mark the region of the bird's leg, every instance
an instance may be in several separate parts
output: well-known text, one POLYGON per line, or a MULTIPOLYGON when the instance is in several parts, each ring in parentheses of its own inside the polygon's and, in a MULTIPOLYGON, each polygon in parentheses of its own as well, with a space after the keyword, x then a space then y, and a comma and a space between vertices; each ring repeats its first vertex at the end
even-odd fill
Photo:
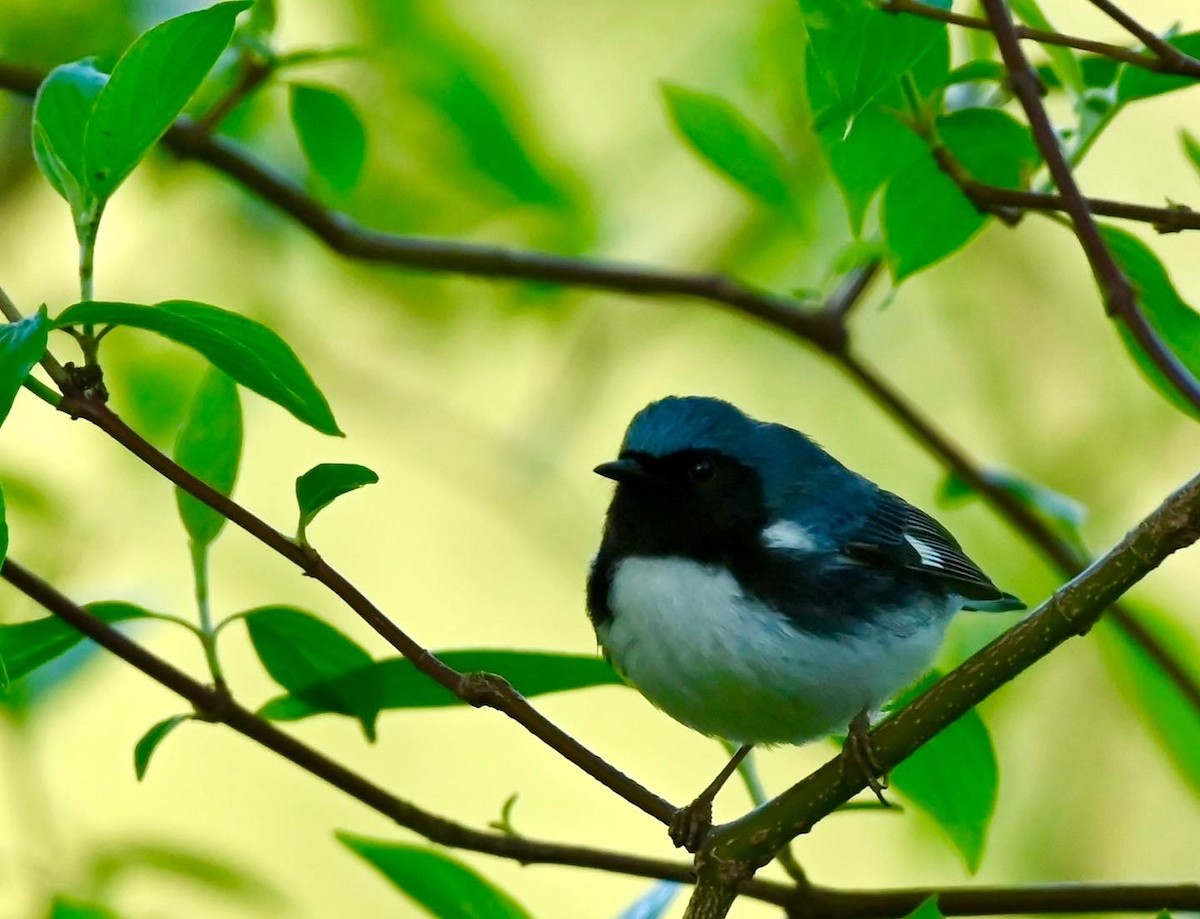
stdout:
POLYGON ((890 803, 884 796, 883 791, 887 786, 887 778, 876 759, 870 738, 870 721, 867 708, 863 708, 849 723, 847 738, 843 746, 844 760, 851 760, 861 772, 871 790, 885 807, 891 807, 890 803))
POLYGON ((676 810, 669 825, 670 838, 677 847, 683 846, 687 851, 694 853, 698 850, 712 824, 712 803, 719 791, 752 749, 752 744, 743 744, 734 754, 724 768, 690 805, 676 810))

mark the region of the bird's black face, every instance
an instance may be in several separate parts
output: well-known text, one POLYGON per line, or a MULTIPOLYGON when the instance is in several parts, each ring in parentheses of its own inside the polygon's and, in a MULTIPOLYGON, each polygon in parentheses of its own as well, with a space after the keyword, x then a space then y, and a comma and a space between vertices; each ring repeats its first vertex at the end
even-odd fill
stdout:
POLYGON ((754 540, 766 521, 760 477, 753 469, 725 454, 713 451, 687 450, 660 457, 632 451, 624 452, 618 460, 600 465, 594 471, 618 482, 607 516, 605 541, 625 552, 642 555, 683 555, 702 560, 721 561, 747 540, 754 540))

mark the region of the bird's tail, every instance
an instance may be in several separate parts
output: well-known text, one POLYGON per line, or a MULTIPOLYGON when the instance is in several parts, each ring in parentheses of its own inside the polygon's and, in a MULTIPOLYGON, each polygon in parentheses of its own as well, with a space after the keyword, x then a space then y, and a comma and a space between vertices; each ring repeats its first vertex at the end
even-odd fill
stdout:
POLYGON ((1026 604, 1014 595, 1007 593, 1002 593, 998 598, 984 600, 971 599, 964 603, 963 609, 970 611, 993 612, 1006 612, 1026 609, 1026 604))

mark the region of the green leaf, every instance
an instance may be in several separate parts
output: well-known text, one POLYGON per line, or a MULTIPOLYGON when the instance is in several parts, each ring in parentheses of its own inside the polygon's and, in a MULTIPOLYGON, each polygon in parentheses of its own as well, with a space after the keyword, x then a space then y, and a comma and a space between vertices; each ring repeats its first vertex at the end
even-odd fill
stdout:
POLYGON ((375 726, 382 702, 384 687, 383 676, 372 668, 373 661, 368 653, 344 634, 311 614, 290 607, 268 606, 249 611, 244 616, 251 640, 257 654, 270 676, 293 696, 322 710, 348 715, 360 721, 365 735, 372 743, 375 738, 375 726), (361 674, 363 678, 351 680, 337 680, 346 674, 361 674))
POLYGON ((148 330, 194 349, 243 386, 279 404, 301 421, 326 434, 341 435, 327 402, 291 348, 271 330, 254 320, 217 307, 186 300, 173 300, 150 306, 116 302, 93 301, 78 303, 65 310, 54 322, 55 327, 92 323, 99 324, 109 323, 148 330))
MULTIPOLYGON (((1062 85, 1066 86, 1074 96, 1082 95, 1086 87, 1083 73, 1079 58, 1072 48, 1058 45, 1046 45, 1042 48, 1050 59, 1052 68, 1062 85)), ((1057 31, 1045 15, 1035 0, 1012 0, 1011 5, 1013 12, 1027 25, 1033 28, 1051 32, 1057 31)))
POLYGON ((245 23, 245 33, 261 45, 276 29, 278 17, 276 0, 255 0, 245 23))
POLYGON ((34 104, 32 126, 33 155, 40 169, 52 186, 70 205, 77 227, 93 217, 96 201, 89 184, 84 163, 84 136, 95 102, 108 79, 107 75, 96 70, 92 58, 58 66, 48 74, 39 87, 34 104))
MULTIPOLYGON (((1165 268, 1150 247, 1128 232, 1109 226, 1100 226, 1101 233, 1112 255, 1135 288, 1139 306, 1152 328, 1194 377, 1200 378, 1200 316, 1177 292, 1165 268)), ((1122 321, 1118 319, 1116 327, 1123 343, 1146 378, 1176 407, 1195 418, 1200 418, 1200 411, 1178 392, 1172 382, 1165 376, 1122 321)))
MULTIPOLYGON (((605 661, 595 656, 559 654, 533 651, 464 649, 436 652, 439 659, 461 673, 482 672, 498 674, 506 679, 525 697, 603 685, 622 685, 622 681, 605 661)), ((347 674, 334 682, 352 686, 359 681, 381 681, 380 709, 407 709, 449 706, 463 704, 454 694, 426 676, 405 658, 390 658, 374 664, 365 671, 347 674)), ((272 699, 259 711, 263 716, 278 720, 296 720, 332 710, 314 703, 311 697, 299 698, 293 694, 272 699)))
POLYGON ((433 849, 369 839, 338 831, 336 836, 346 847, 372 865, 399 889, 432 916, 438 919, 530 919, 529 914, 507 894, 494 886, 471 868, 433 849))
MULTIPOLYGON (((799 0, 808 39, 806 66, 810 104, 818 124, 845 123, 876 102, 894 100, 898 95, 898 84, 902 75, 920 67, 923 58, 933 52, 931 59, 940 75, 934 82, 941 86, 948 70, 947 32, 945 24, 914 16, 899 16, 883 12, 865 0, 799 0)), ((923 90, 931 88, 923 78, 916 81, 923 90)), ((948 3, 933 4, 945 8, 948 3)))
MULTIPOLYGON (((1200 797, 1200 714, 1144 648, 1108 619, 1102 619, 1095 629, 1106 662, 1123 694, 1133 703, 1182 778, 1200 797)), ((1170 650, 1195 681, 1200 681, 1200 642, 1177 623, 1160 612, 1139 607, 1133 613, 1138 623, 1170 650)))
POLYGON ((934 895, 929 897, 924 901, 914 910, 905 917, 905 919, 943 919, 943 915, 937 904, 937 896, 934 895))
MULTIPOLYGON (((1163 74, 1137 67, 1127 65, 1122 69, 1118 82, 1118 98, 1122 103, 1146 98, 1184 88, 1200 85, 1194 77, 1163 74)), ((1168 39, 1169 44, 1194 57, 1200 56, 1200 32, 1189 32, 1168 39)))
MULTIPOLYGON (((7 510, 2 487, 0 489, 0 565, 6 557, 9 540, 9 529, 7 523, 7 510)), ((7 687, 9 679, 1 656, 0 658, 0 686, 7 687)))
POLYGON ((1200 141, 1184 128, 1180 133, 1181 141, 1185 153, 1200 175, 1200 141))
MULTIPOLYGON (((930 155, 918 158, 889 182, 883 201, 883 222, 897 281, 922 269, 959 249, 974 236, 987 220, 930 155)), ((985 183, 1010 188, 1019 188, 1040 159, 1027 127, 999 110, 970 108, 937 119, 937 131, 948 151, 970 176, 985 183)))
POLYGON ((1007 79, 1007 70, 1001 62, 988 59, 975 59, 967 62, 955 68, 947 75, 946 86, 962 83, 977 81, 984 81, 1002 83, 1007 79))
POLYGON ((817 135, 845 200, 852 231, 857 236, 861 234, 864 215, 870 202, 889 180, 920 158, 927 155, 926 147, 920 138, 888 111, 874 108, 865 111, 852 120, 846 129, 839 122, 828 126, 817 135), (887 151, 887 155, 881 155, 880 151, 887 151))
POLYGON ((788 166, 780 150, 765 133, 727 101, 717 96, 670 84, 663 84, 662 91, 671 119, 682 137, 700 157, 747 192, 769 206, 787 209, 792 199, 788 166))
POLYGON ((0 326, 0 425, 6 419, 17 394, 33 367, 45 354, 50 325, 44 307, 34 315, 0 326))
POLYGON ((98 904, 85 902, 59 894, 53 899, 47 919, 118 919, 117 915, 105 907, 98 904))
MULTIPOLYGON (((175 444, 174 458, 178 464, 226 496, 230 495, 237 477, 242 445, 242 413, 236 385, 230 377, 211 367, 200 383, 187 418, 175 444)), ((210 545, 224 527, 225 517, 177 487, 176 499, 180 517, 193 543, 200 547, 210 545)))
MULTIPOLYGON (((35 669, 64 654, 84 639, 83 635, 61 619, 51 616, 26 622, 0 625, 0 659, 4 660, 10 680, 20 679, 35 669)), ((109 624, 153 616, 147 610, 129 603, 109 601, 87 604, 85 609, 109 624)))
MULTIPOLYGON (((1078 548, 1082 549, 1084 544, 1080 529, 1087 516, 1086 506, 1073 498, 1011 471, 995 467, 981 469, 982 477, 992 484, 1006 491, 1021 503, 1051 525, 1078 548)), ((977 495, 976 490, 955 472, 949 472, 940 486, 939 500, 947 504, 952 504, 977 495)))
POLYGON ((89 872, 95 890, 103 894, 135 876, 159 875, 175 886, 180 880, 202 885, 210 890, 258 902, 265 906, 281 906, 283 899, 279 891, 263 879, 252 874, 246 866, 203 852, 181 847, 173 843, 134 840, 103 844, 93 848, 94 853, 89 872))
POLYGON ((359 180, 365 159, 367 138, 362 122, 349 100, 340 93, 314 85, 290 84, 290 114, 304 153, 312 170, 337 191, 346 192, 353 188, 359 180))
POLYGON ((302 538, 308 525, 319 512, 340 496, 361 487, 378 482, 379 477, 374 471, 362 465, 326 463, 315 466, 296 480, 295 490, 300 513, 299 520, 299 532, 302 538))
POLYGON ((181 714, 166 719, 154 725, 140 738, 135 747, 134 754, 134 761, 136 777, 139 782, 143 780, 151 758, 157 748, 170 732, 184 722, 190 720, 193 716, 189 714, 181 714))
MULTIPOLYGON (((891 787, 935 821, 958 850, 971 874, 977 871, 983 854, 988 828, 995 808, 998 786, 998 767, 990 735, 977 711, 972 709, 893 769, 890 776, 891 787)), ((932 672, 899 698, 893 707, 901 706, 927 689, 941 676, 932 672)))
POLYGON ((119 59, 110 78, 98 95, 85 132, 84 155, 89 186, 100 201, 106 201, 176 118, 231 40, 236 16, 251 5, 249 0, 233 0, 167 20, 141 35, 119 59))
MULTIPOLYGON (((559 170, 539 146, 526 125, 528 109, 489 50, 449 19, 441 8, 430 4, 400 3, 375 4, 378 30, 387 32, 396 44, 389 51, 404 80, 404 89, 425 105, 428 118, 432 118, 450 142, 443 147, 436 147, 438 160, 460 159, 458 173, 476 174, 509 199, 528 204, 557 208, 570 203, 571 192, 558 174, 559 170)), ((408 139, 415 148, 429 145, 430 132, 417 126, 408 139)), ((446 169, 447 162, 437 162, 439 168, 446 169)))

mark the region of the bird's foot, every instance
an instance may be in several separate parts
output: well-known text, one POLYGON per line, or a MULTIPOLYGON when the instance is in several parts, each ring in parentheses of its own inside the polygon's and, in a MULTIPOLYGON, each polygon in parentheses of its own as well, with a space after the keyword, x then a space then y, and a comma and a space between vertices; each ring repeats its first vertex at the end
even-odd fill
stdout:
POLYGON ((696 854, 712 826, 712 797, 703 794, 690 804, 675 811, 669 825, 670 838, 676 847, 682 847, 691 853, 696 854))
POLYGON ((884 807, 891 807, 890 803, 883 794, 884 789, 888 787, 887 777, 876 758, 870 737, 870 723, 868 712, 865 708, 851 720, 843 750, 843 763, 852 762, 865 779, 868 786, 884 807))

